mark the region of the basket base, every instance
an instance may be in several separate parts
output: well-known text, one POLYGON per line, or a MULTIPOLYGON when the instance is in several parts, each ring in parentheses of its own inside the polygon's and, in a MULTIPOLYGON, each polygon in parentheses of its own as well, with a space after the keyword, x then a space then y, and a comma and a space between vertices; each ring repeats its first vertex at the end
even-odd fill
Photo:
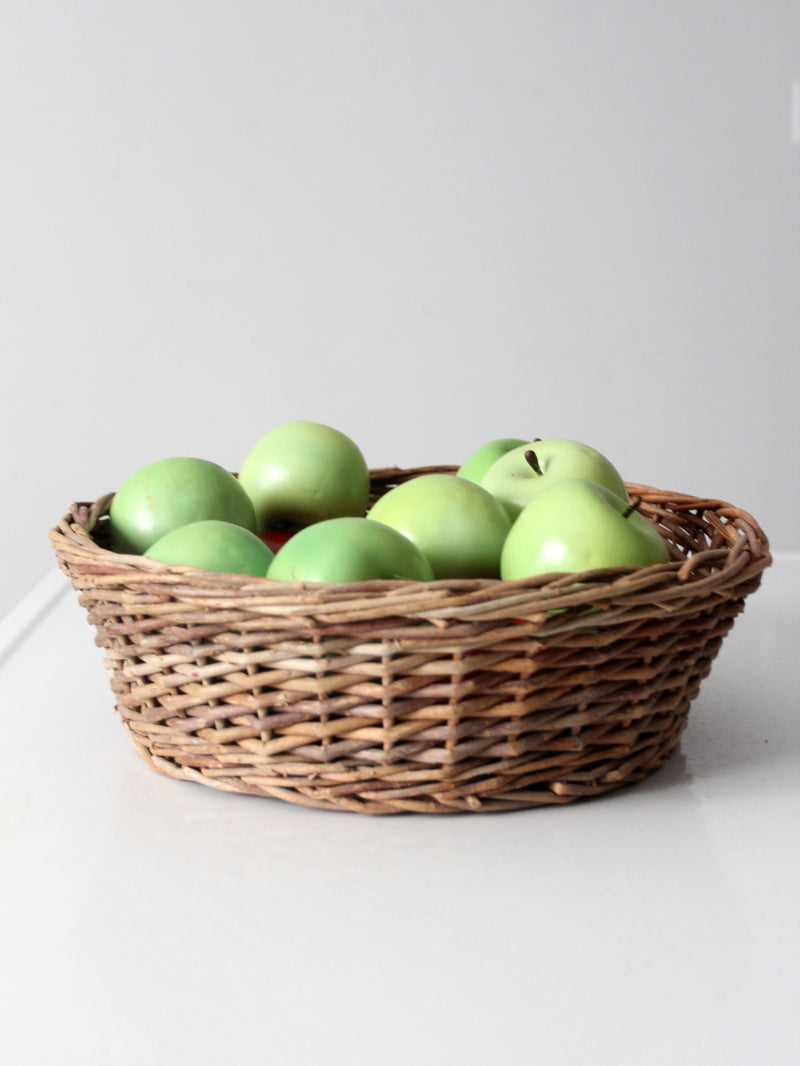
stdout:
POLYGON ((389 775, 385 768, 339 768, 333 773, 320 766, 278 764, 272 768, 226 765, 215 759, 180 760, 160 754, 145 743, 123 722, 135 749, 154 771, 174 779, 200 784, 217 790, 270 798, 306 807, 376 815, 411 813, 436 814, 483 813, 558 806, 591 799, 638 783, 664 765, 674 751, 688 722, 689 700, 684 709, 670 717, 669 726, 640 740, 628 753, 610 749, 604 759, 583 766, 573 755, 571 769, 565 764, 559 773, 553 763, 543 768, 541 758, 506 760, 489 771, 484 763, 454 768, 445 776, 432 775, 431 768, 403 764, 392 767, 389 775))

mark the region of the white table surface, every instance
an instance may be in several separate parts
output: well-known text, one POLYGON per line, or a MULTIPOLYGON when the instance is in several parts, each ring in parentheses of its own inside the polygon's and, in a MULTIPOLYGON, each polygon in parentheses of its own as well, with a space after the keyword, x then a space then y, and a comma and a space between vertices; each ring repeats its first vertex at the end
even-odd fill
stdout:
POLYGON ((579 805, 500 814, 377 817, 307 809, 278 801, 233 795, 158 775, 136 754, 116 716, 101 653, 73 591, 56 571, 1 626, 0 697, 3 754, 0 799, 0 1059, 9 1066, 140 1066, 255 1062, 273 1066, 542 1063, 796 1066, 800 1059, 800 610, 800 556, 778 557, 725 643, 694 705, 680 746, 667 765, 640 785, 579 805))

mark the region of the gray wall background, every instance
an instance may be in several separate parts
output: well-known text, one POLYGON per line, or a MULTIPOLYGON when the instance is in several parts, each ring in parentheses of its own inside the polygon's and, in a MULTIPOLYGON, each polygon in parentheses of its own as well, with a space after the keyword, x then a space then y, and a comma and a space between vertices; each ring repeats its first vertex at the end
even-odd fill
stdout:
POLYGON ((372 466, 458 461, 493 436, 573 436, 605 451, 628 479, 729 500, 754 512, 779 552, 800 550, 800 430, 800 7, 795 1, 609 3, 423 0, 190 3, 186 0, 27 2, 5 6, 0 46, 3 408, 0 423, 3 489, 1 615, 55 566, 46 535, 71 501, 110 492, 143 463, 173 455, 202 455, 236 470, 252 444, 273 425, 299 417, 329 422, 355 438, 372 466))

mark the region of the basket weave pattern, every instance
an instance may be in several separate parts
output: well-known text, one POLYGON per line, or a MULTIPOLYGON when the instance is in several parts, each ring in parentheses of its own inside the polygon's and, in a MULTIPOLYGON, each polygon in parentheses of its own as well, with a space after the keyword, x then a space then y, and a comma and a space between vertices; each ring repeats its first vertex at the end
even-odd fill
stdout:
MULTIPOLYGON (((135 747, 153 768, 172 777, 316 807, 371 813, 489 811, 568 803, 635 783, 664 763, 677 744, 693 700, 735 618, 771 561, 767 539, 751 515, 723 502, 628 485, 643 500, 640 511, 658 526, 670 545, 672 562, 646 569, 598 571, 582 575, 509 582, 486 580, 299 585, 165 566, 140 557, 114 554, 104 545, 111 494, 91 504, 74 504, 50 535, 59 565, 69 577, 104 652, 118 711, 135 747)), ((373 498, 407 478, 428 472, 455 472, 453 467, 372 470, 373 498)))

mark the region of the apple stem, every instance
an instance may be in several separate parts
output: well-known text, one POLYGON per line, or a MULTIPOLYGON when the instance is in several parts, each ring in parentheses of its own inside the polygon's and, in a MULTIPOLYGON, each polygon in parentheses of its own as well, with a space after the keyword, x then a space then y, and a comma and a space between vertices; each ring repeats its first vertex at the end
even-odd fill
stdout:
POLYGON ((543 473, 539 464, 539 462, 535 452, 531 448, 524 453, 524 457, 531 468, 536 475, 541 476, 543 473))
POLYGON ((633 511, 638 509, 642 502, 641 496, 633 496, 622 515, 626 520, 633 511))

